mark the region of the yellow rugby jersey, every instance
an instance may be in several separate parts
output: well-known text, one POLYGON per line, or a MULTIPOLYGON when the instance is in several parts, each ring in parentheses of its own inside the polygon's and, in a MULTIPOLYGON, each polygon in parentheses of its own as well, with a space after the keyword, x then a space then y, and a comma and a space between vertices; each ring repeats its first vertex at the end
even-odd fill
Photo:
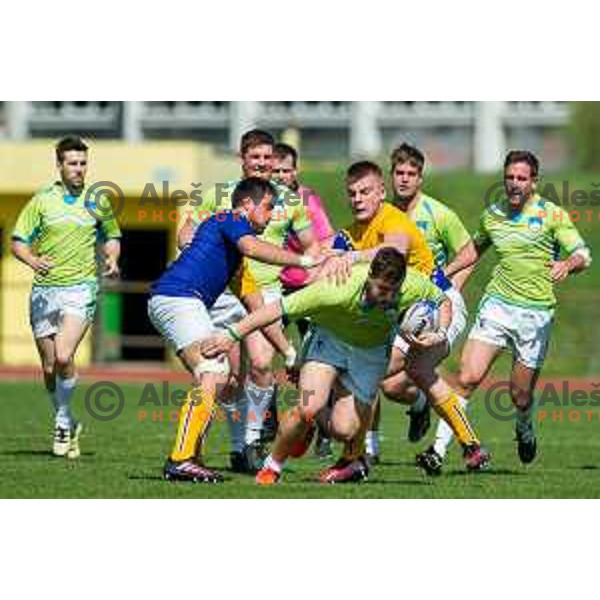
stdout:
POLYGON ((246 296, 259 292, 260 288, 257 283, 249 267, 249 259, 244 256, 242 263, 235 276, 232 280, 230 284, 231 291, 238 297, 242 299, 246 296))
POLYGON ((362 250, 374 248, 384 243, 386 235, 396 235, 400 234, 407 235, 409 239, 409 246, 407 260, 408 265, 429 276, 432 272, 434 264, 433 255, 423 234, 409 217, 399 209, 384 201, 376 216, 368 223, 354 223, 346 229, 355 250, 362 250))

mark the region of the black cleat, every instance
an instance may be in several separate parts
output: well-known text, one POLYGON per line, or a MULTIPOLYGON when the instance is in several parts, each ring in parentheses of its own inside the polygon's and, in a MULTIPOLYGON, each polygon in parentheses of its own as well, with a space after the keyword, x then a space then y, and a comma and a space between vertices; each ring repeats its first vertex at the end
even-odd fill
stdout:
POLYGON ((536 458, 537 452, 537 442, 532 423, 530 423, 523 429, 517 429, 516 436, 518 454, 520 459, 523 464, 530 464, 536 458))
POLYGON ((171 482, 178 481, 186 481, 196 483, 219 483, 223 481, 223 477, 217 472, 202 465, 198 464, 191 460, 177 461, 167 460, 163 470, 164 479, 171 482))
POLYGON ((408 410, 407 413, 410 419, 407 439, 412 443, 416 443, 423 439, 430 427, 431 422, 430 409, 429 403, 424 410, 418 411, 408 410))
POLYGON ((416 465, 420 468, 425 471, 427 475, 434 476, 440 475, 444 464, 443 459, 435 450, 431 445, 428 449, 421 453, 416 455, 416 465))
POLYGON ((245 454, 246 453, 242 452, 235 451, 230 453, 230 467, 233 472, 238 473, 248 473, 248 467, 245 454))

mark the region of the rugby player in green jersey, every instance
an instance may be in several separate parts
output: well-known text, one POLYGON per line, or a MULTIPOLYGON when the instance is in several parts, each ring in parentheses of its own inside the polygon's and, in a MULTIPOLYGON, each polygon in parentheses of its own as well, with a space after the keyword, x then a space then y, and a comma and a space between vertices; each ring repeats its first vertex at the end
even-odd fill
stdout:
POLYGON ((537 446, 532 419, 534 391, 547 351, 556 303, 553 286, 571 274, 581 272, 591 264, 590 250, 563 208, 539 196, 536 192, 539 169, 538 158, 529 151, 510 151, 506 157, 504 165, 506 200, 487 207, 481 218, 479 227, 474 236, 474 246, 467 247, 445 268, 446 276, 453 277, 463 269, 475 264, 489 247, 493 247, 499 259, 479 305, 475 321, 462 352, 458 389, 465 398, 471 397, 502 350, 509 347, 513 360, 510 382, 510 392, 516 411, 516 438, 519 458, 523 464, 531 463, 536 456, 537 446))
POLYGON ((76 458, 80 455, 79 438, 81 426, 71 415, 71 401, 77 380, 74 358, 78 347, 92 322, 95 311, 98 286, 96 255, 97 242, 100 241, 104 258, 104 276, 115 277, 119 275, 120 229, 107 202, 93 192, 89 193, 85 181, 88 164, 88 147, 79 137, 66 137, 56 145, 56 157, 60 179, 43 188, 33 196, 20 213, 12 235, 12 251, 15 257, 35 271, 30 301, 30 322, 43 369, 45 385, 55 410, 55 424, 53 450, 54 455, 76 458))
MULTIPOLYGON (((433 352, 445 338, 445 330, 451 318, 451 302, 424 274, 407 267, 403 254, 394 248, 386 247, 378 251, 372 262, 355 266, 349 280, 338 286, 322 280, 250 314, 239 323, 229 326, 228 331, 203 343, 202 352, 210 358, 227 352, 233 343, 256 330, 285 316, 293 320, 310 316, 312 326, 303 348, 299 382, 300 402, 281 420, 279 432, 271 454, 257 475, 257 484, 270 485, 279 479, 283 462, 290 456, 301 456, 308 446, 314 427, 311 419, 316 415, 325 422, 325 428, 333 437, 345 443, 345 453, 341 460, 321 474, 320 481, 326 483, 354 481, 366 478, 369 467, 361 457, 364 434, 372 418, 372 409, 380 382, 386 373, 391 345, 399 318, 415 302, 427 299, 440 307, 440 330, 424 333, 413 341, 425 353, 429 347, 433 352), (337 395, 332 410, 323 412, 332 391, 337 395)), ((481 446, 452 390, 433 370, 426 371, 421 364, 412 364, 407 362, 406 368, 426 391, 437 413, 449 421, 464 448, 467 468, 479 469, 487 462, 488 454, 481 446)), ((285 352, 285 346, 278 350, 285 352)))
MULTIPOLYGON (((467 325, 467 309, 461 293, 464 285, 474 267, 464 269, 448 280, 443 274, 443 267, 464 248, 469 248, 473 243, 467 230, 457 214, 444 203, 431 197, 423 192, 423 177, 425 166, 425 155, 417 148, 407 144, 402 144, 391 152, 391 177, 393 189, 393 203, 410 217, 422 232, 433 254, 434 262, 433 281, 452 299, 453 316, 448 332, 448 354, 455 347, 467 325)), ((408 440, 416 443, 425 436, 430 424, 430 408, 424 393, 409 380, 405 372, 386 378, 381 387, 389 399, 411 405, 408 413, 410 420, 408 440)), ((433 447, 439 456, 444 456, 452 433, 444 421, 440 421, 437 428, 436 437, 433 447)), ((367 454, 377 456, 378 445, 377 432, 373 430, 367 437, 367 454)), ((403 344, 399 338, 392 355, 401 358, 403 344)), ((417 456, 418 463, 428 459, 429 450, 417 456)), ((459 398, 464 409, 468 402, 463 398, 459 398)))

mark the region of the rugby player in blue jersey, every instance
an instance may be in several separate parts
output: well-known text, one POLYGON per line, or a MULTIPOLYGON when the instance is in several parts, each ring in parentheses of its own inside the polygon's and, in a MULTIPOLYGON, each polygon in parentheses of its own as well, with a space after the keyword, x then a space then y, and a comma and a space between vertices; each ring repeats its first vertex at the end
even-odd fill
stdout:
MULTIPOLYGON (((198 482, 216 482, 222 479, 219 473, 204 466, 202 459, 202 442, 212 418, 218 394, 228 382, 229 366, 227 359, 206 359, 200 349, 200 342, 214 334, 214 329, 208 311, 239 270, 244 255, 271 264, 300 266, 310 268, 326 259, 296 254, 259 239, 255 236, 264 230, 270 220, 276 191, 270 182, 252 176, 240 182, 232 194, 232 209, 218 212, 198 227, 192 241, 151 287, 148 314, 155 327, 173 348, 183 364, 193 377, 193 385, 181 409, 178 431, 173 448, 164 469, 164 477, 169 480, 186 480, 198 482)), ((329 259, 330 263, 336 271, 336 259, 329 259)))

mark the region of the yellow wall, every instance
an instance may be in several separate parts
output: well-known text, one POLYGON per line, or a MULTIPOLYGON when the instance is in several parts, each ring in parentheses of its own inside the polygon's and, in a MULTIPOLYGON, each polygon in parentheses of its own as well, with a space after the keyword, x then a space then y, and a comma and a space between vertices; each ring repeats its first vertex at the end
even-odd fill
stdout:
MULTIPOLYGON (((87 178, 90 182, 108 180, 116 183, 124 191, 125 203, 119 221, 122 228, 168 228, 173 257, 175 252, 175 234, 179 223, 173 218, 172 205, 156 208, 150 204, 141 207, 139 200, 147 183, 153 183, 158 194, 162 199, 162 181, 168 180, 170 193, 179 188, 189 194, 193 191, 191 184, 201 182, 204 190, 216 181, 224 181, 238 175, 239 167, 233 158, 216 155, 209 146, 188 142, 147 142, 139 144, 129 144, 118 141, 98 141, 91 144, 90 165, 87 178)), ((3 231, 3 245, 0 263, 0 362, 13 365, 37 364, 38 360, 28 321, 28 299, 32 276, 31 271, 16 261, 10 254, 10 235, 19 212, 35 190, 56 177, 53 149, 56 140, 36 140, 23 143, 0 143, 0 226, 3 231)), ((91 338, 89 334, 80 347, 77 363, 87 365, 91 358, 91 338)))

